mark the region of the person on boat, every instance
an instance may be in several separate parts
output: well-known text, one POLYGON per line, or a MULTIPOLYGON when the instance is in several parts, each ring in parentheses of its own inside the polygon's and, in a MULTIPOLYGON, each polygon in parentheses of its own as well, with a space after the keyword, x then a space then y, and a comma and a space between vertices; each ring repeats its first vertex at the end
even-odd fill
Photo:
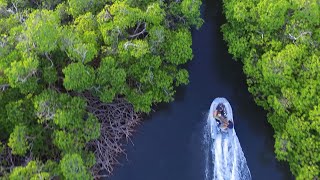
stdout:
POLYGON ((225 130, 226 129, 228 128, 231 129, 233 128, 233 122, 229 120, 227 120, 226 113, 224 109, 225 109, 223 104, 221 102, 217 107, 215 111, 213 112, 213 116, 214 116, 218 124, 218 128, 219 127, 225 130))
POLYGON ((224 109, 225 109, 223 104, 222 103, 218 104, 218 105, 216 109, 213 113, 213 116, 219 120, 220 122, 222 118, 222 120, 223 120, 227 118, 226 115, 226 113, 224 109))
POLYGON ((228 129, 226 128, 232 129, 233 128, 233 124, 232 121, 228 120, 227 122, 224 122, 221 128, 224 129, 228 129))

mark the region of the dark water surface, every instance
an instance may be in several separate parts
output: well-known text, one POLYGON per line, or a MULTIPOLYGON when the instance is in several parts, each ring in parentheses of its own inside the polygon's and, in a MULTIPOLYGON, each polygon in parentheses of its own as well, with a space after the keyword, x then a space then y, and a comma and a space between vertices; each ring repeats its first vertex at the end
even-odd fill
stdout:
POLYGON ((127 159, 123 156, 120 160, 123 164, 116 167, 113 175, 109 179, 116 180, 203 180, 205 175, 204 156, 202 144, 203 138, 203 127, 205 123, 207 112, 213 99, 217 97, 223 97, 227 98, 233 108, 233 112, 235 123, 235 128, 253 178, 255 180, 271 180, 293 179, 287 165, 276 162, 273 145, 274 143, 272 129, 266 121, 266 113, 259 107, 257 107, 247 90, 247 86, 245 82, 245 76, 242 71, 242 64, 233 60, 227 51, 227 47, 223 40, 220 31, 220 26, 224 22, 221 10, 221 5, 215 3, 209 1, 203 7, 203 17, 205 22, 199 31, 193 30, 193 43, 194 59, 188 64, 188 68, 190 75, 190 85, 177 89, 177 94, 174 102, 157 108, 157 112, 153 113, 151 117, 141 124, 132 138, 133 144, 127 145, 127 159))

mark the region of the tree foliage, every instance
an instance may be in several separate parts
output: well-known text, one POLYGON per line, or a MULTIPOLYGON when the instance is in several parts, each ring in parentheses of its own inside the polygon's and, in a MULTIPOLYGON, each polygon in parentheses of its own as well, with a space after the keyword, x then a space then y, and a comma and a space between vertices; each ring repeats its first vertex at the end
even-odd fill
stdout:
POLYGON ((48 180, 60 175, 59 168, 58 164, 54 162, 49 160, 44 164, 38 161, 29 161, 27 165, 23 167, 19 167, 15 168, 9 176, 9 179, 12 180, 31 179, 34 180, 48 180))
POLYGON ((83 161, 80 155, 76 154, 66 154, 61 161, 60 166, 61 170, 63 174, 66 179, 85 179, 83 180, 91 179, 89 174, 86 169, 83 161))
POLYGON ((27 140, 27 131, 26 126, 19 126, 19 125, 15 127, 13 131, 10 135, 9 142, 8 141, 8 146, 12 148, 12 153, 14 154, 21 155, 25 155, 27 151, 29 148, 27 140))
POLYGON ((61 71, 63 72, 65 76, 64 81, 64 86, 67 90, 71 90, 82 91, 88 89, 90 89, 93 85, 95 77, 94 76, 94 70, 92 67, 83 65, 82 63, 74 63, 70 64, 65 68, 61 71))
MULTIPOLYGON (((33 48, 40 53, 48 53, 56 49, 58 43, 58 39, 60 35, 60 21, 58 15, 54 11, 46 10, 35 10, 30 15, 29 13, 28 18, 25 23, 25 29, 24 34, 27 42, 26 42, 28 46, 23 48, 33 48)), ((25 43, 23 41, 19 43, 25 43)))
MULTIPOLYGON (((122 152, 119 144, 120 138, 131 134, 130 130, 135 123, 126 123, 118 114, 123 113, 126 118, 135 117, 134 113, 150 113, 153 104, 172 101, 176 87, 188 83, 188 72, 180 66, 192 59, 190 27, 199 28, 203 22, 200 17, 201 0, 166 1, 146 0, 114 0, 110 1, 90 0, 50 0, 46 1, 8 0, 0 0, 0 107, 0 174, 10 179, 93 179, 92 174, 97 175, 91 168, 95 165, 94 147, 103 148, 112 145, 116 152, 122 152), (101 120, 109 111, 106 107, 119 107, 105 104, 124 103, 128 109, 115 109, 113 119, 101 120), (104 138, 110 138, 105 142, 99 142, 102 133, 104 138), (91 146, 95 141, 100 143, 103 147, 91 146), (9 161, 2 161, 2 157, 6 157, 9 161), (118 129, 112 132, 112 128, 118 129), (108 137, 110 133, 113 137, 108 137)), ((114 157, 103 156, 108 158, 114 160, 114 157)))
POLYGON ((319 126, 320 120, 319 116, 320 92, 319 86, 320 78, 319 73, 320 57, 319 44, 320 40, 319 31, 319 23, 320 9, 319 2, 315 0, 308 1, 294 0, 289 1, 285 0, 270 1, 262 0, 252 1, 248 0, 242 1, 231 0, 229 1, 224 1, 224 11, 228 22, 221 27, 225 38, 229 45, 229 52, 234 55, 234 59, 241 59, 244 64, 244 71, 248 77, 247 82, 249 86, 249 90, 254 96, 257 103, 265 108, 268 112, 268 120, 275 131, 275 151, 278 159, 288 161, 292 172, 298 179, 319 179, 320 175, 320 135, 319 126))

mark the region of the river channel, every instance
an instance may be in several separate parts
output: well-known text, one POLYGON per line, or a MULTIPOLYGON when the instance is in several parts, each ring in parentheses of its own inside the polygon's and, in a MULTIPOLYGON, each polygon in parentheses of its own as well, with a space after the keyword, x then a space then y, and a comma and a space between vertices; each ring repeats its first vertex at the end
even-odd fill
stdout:
POLYGON ((235 129, 248 164, 253 180, 280 180, 293 179, 292 175, 286 163, 281 163, 276 160, 274 152, 274 147, 273 130, 267 122, 266 113, 263 109, 255 104, 252 97, 247 90, 246 79, 242 69, 242 64, 233 60, 231 55, 228 54, 227 46, 223 39, 220 27, 225 21, 222 13, 221 2, 209 0, 203 4, 202 15, 205 22, 201 28, 192 32, 194 59, 187 64, 187 68, 190 76, 190 83, 186 86, 178 88, 174 102, 168 104, 155 106, 156 111, 140 125, 126 148, 127 155, 120 158, 121 165, 116 166, 112 176, 108 179, 117 180, 203 180, 205 176, 204 149, 203 142, 203 129, 205 125, 207 112, 213 99, 217 97, 225 97, 230 103, 233 109, 233 113, 235 124, 235 129))

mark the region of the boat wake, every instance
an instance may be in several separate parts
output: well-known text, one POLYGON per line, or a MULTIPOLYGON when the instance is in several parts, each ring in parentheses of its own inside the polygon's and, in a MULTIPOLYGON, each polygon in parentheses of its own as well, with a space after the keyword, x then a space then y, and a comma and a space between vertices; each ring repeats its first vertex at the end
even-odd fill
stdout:
MULTIPOLYGON (((216 120, 211 116, 212 112, 212 105, 211 107, 208 116, 206 125, 204 131, 205 158, 205 180, 251 180, 251 176, 250 171, 247 165, 244 155, 234 128, 227 131, 227 133, 220 132, 217 127, 216 120)), ((225 101, 229 107, 228 116, 232 118, 232 110, 229 104, 226 99, 222 98, 216 98, 219 100, 225 101)))

